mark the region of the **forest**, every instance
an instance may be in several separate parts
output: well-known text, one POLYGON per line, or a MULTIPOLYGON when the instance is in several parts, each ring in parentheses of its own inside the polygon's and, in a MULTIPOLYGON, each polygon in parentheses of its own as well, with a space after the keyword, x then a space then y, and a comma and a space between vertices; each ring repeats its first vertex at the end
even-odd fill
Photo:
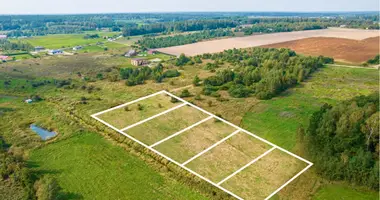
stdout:
POLYGON ((361 28, 378 29, 379 25, 375 22, 379 20, 377 12, 339 13, 302 13, 280 12, 244 12, 240 13, 232 12, 193 12, 191 13, 131 13, 109 14, 87 14, 65 15, 4 15, 0 16, 0 31, 5 32, 10 37, 33 36, 52 34, 67 34, 82 33, 85 31, 106 30, 111 31, 122 31, 124 36, 131 36, 135 35, 165 33, 176 31, 178 32, 210 30, 221 28, 230 28, 239 26, 245 24, 273 24, 276 22, 288 24, 307 23, 314 24, 306 28, 311 28, 314 26, 323 27, 327 24, 334 26, 345 25, 351 28, 361 28))
POLYGON ((189 34, 183 35, 178 35, 163 37, 145 37, 136 43, 145 48, 160 48, 174 46, 188 44, 198 42, 204 40, 215 38, 230 36, 234 36, 234 33, 230 30, 221 29, 218 29, 214 30, 208 30, 189 34))
POLYGON ((372 189, 379 189, 379 93, 374 93, 367 96, 359 96, 347 101, 341 102, 334 106, 326 104, 321 107, 319 111, 315 112, 310 119, 309 124, 306 130, 300 129, 299 134, 305 143, 305 150, 315 164, 315 167, 318 173, 332 180, 344 180, 358 185, 362 185, 372 189))
POLYGON ((209 63, 205 65, 205 69, 214 71, 222 65, 234 66, 233 68, 225 69, 217 71, 216 75, 206 78, 203 82, 203 94, 214 96, 218 96, 217 90, 227 90, 231 96, 239 98, 247 97, 253 95, 260 99, 270 99, 288 88, 293 86, 303 81, 312 73, 325 64, 335 62, 332 58, 322 57, 309 57, 297 55, 293 50, 285 49, 249 48, 251 49, 235 49, 227 50, 223 52, 214 54, 206 54, 202 55, 202 59, 209 59, 214 60, 214 63, 209 63))
POLYGON ((0 38, 0 49, 1 49, 6 52, 9 51, 15 51, 13 50, 22 51, 30 51, 34 50, 34 47, 30 44, 29 43, 20 41, 20 40, 16 42, 11 42, 8 40, 1 40, 0 38))

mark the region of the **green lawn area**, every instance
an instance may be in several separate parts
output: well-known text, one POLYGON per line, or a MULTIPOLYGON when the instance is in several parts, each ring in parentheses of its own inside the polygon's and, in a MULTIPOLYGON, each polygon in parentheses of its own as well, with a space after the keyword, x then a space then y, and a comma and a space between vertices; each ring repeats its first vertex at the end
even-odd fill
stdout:
POLYGON ((22 39, 20 39, 28 42, 34 46, 43 46, 46 48, 50 49, 54 49, 68 47, 72 47, 77 45, 81 45, 94 44, 98 42, 106 42, 107 40, 102 38, 102 36, 108 36, 118 34, 117 32, 90 32, 88 33, 95 34, 95 33, 99 34, 100 38, 92 39, 85 39, 83 38, 85 34, 58 34, 42 36, 38 36, 29 38, 22 39))
POLYGON ((348 99, 360 95, 366 95, 378 90, 379 75, 377 70, 371 69, 365 69, 338 67, 333 67, 329 66, 317 72, 307 81, 296 87, 285 92, 280 96, 270 100, 262 101, 249 112, 246 113, 242 121, 242 126, 248 130, 288 150, 293 150, 296 144, 296 138, 297 128, 301 125, 307 127, 308 120, 312 113, 316 111, 325 103, 333 104, 338 101, 348 99))
POLYGON ((339 185, 328 185, 319 190, 313 198, 313 200, 377 200, 379 199, 379 195, 375 192, 367 191, 359 191, 347 186, 339 185))
POLYGON ((57 179, 64 192, 63 199, 150 199, 205 199, 204 197, 178 182, 162 175, 150 167, 142 160, 130 154, 119 146, 114 145, 107 141, 102 137, 94 133, 80 133, 65 140, 50 144, 42 148, 33 150, 30 154, 29 165, 34 170, 52 175, 57 179))

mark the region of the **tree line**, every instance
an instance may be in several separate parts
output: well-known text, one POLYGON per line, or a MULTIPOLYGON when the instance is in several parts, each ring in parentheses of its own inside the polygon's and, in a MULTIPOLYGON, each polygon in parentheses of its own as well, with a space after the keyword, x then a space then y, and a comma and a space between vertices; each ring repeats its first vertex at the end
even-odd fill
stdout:
POLYGON ((210 20, 194 20, 175 22, 156 23, 152 24, 143 25, 139 26, 127 27, 123 30, 123 36, 128 36, 141 35, 167 32, 180 32, 195 31, 210 30, 224 28, 230 28, 235 27, 239 24, 237 22, 231 19, 214 19, 210 20))
POLYGON ((1 49, 6 52, 7 51, 30 51, 34 50, 34 47, 30 44, 26 42, 23 42, 19 40, 16 42, 11 42, 8 40, 4 39, 0 39, 0 49, 1 49))
POLYGON ((208 39, 222 37, 230 36, 234 36, 234 34, 231 30, 221 29, 217 29, 215 30, 207 30, 195 33, 188 34, 182 35, 178 35, 162 37, 145 37, 137 42, 137 44, 143 47, 148 48, 160 48, 174 46, 188 44, 197 42, 208 39))
POLYGON ((218 90, 227 90, 231 96, 241 98, 253 95, 260 99, 270 99, 288 88, 293 86, 305 80, 308 76, 326 63, 333 63, 334 59, 321 56, 319 57, 310 57, 296 55, 294 51, 287 49, 254 48, 248 49, 231 49, 220 53, 210 54, 203 54, 201 59, 210 59, 215 61, 206 65, 205 68, 214 71, 221 65, 234 66, 227 69, 217 71, 216 75, 206 78, 203 82, 203 94, 207 95, 216 96, 218 90))
POLYGON ((173 70, 168 70, 164 71, 163 66, 162 64, 158 64, 157 66, 152 68, 145 66, 138 68, 134 68, 130 67, 126 68, 121 68, 120 71, 120 78, 126 80, 126 85, 128 86, 132 86, 142 84, 144 84, 146 80, 150 80, 151 79, 158 83, 162 82, 164 78, 168 78, 177 77, 181 74, 175 69, 173 70))
POLYGON ((356 97, 350 100, 341 102, 334 106, 326 104, 321 107, 319 111, 315 112, 311 117, 309 121, 309 125, 306 130, 299 128, 299 135, 305 144, 305 150, 308 155, 315 164, 316 171, 323 176, 332 180, 344 180, 356 184, 365 186, 372 189, 379 189, 379 106, 379 93, 375 93, 370 95, 356 97))

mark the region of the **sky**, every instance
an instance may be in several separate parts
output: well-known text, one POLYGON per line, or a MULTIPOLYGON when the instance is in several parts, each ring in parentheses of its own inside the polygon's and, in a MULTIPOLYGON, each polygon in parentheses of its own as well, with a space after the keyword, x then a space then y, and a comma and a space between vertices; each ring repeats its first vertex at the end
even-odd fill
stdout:
POLYGON ((0 14, 56 14, 79 13, 115 13, 138 12, 168 12, 191 11, 272 11, 295 12, 332 11, 379 11, 379 0, 13 0, 0 4, 0 14))

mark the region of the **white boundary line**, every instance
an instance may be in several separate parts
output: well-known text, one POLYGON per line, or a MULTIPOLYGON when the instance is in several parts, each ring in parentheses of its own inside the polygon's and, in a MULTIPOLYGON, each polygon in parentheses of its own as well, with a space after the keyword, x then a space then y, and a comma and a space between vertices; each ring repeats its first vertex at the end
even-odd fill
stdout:
MULTIPOLYGON (((159 92, 158 92, 138 99, 115 107, 109 109, 104 111, 99 112, 90 116, 101 122, 116 131, 134 141, 163 157, 193 174, 227 193, 240 200, 244 199, 228 190, 213 182, 183 165, 174 160, 158 151, 138 140, 133 137, 114 127, 110 124, 99 118, 96 116, 106 112, 134 103, 144 99, 152 97, 159 94, 164 93, 185 103, 175 107, 168 110, 164 111, 164 113, 159 113, 157 117, 173 110, 177 107, 181 107, 185 105, 189 105, 217 119, 237 129, 236 134, 239 130, 258 139, 274 147, 271 150, 276 148, 293 156, 309 164, 309 165, 289 180, 274 192, 268 196, 265 200, 267 200, 270 198, 295 179, 313 165, 313 163, 280 147, 256 135, 221 118, 197 106, 192 104, 181 98, 174 95, 164 90, 159 92)), ((135 126, 150 120, 144 120, 134 124, 130 126, 135 126)), ((127 126, 124 130, 128 130, 127 126)))
POLYGON ((164 112, 159 113, 150 117, 140 121, 134 124, 133 124, 119 130, 123 131, 127 130, 141 124, 153 119, 160 116, 172 111, 179 108, 189 104, 185 103, 184 103, 179 105, 178 105, 169 109, 164 111, 164 112))
POLYGON ((127 103, 117 106, 111 108, 94 114, 91 116, 97 116, 116 109, 121 108, 123 107, 137 102, 143 100, 157 95, 160 94, 164 93, 164 91, 162 91, 149 95, 145 96, 127 103))
POLYGON ((228 190, 220 186, 219 186, 215 183, 199 174, 184 166, 181 166, 181 164, 167 156, 158 151, 151 147, 145 144, 131 136, 123 132, 97 117, 92 115, 93 118, 101 122, 119 133, 138 143, 139 144, 161 156, 175 164, 181 167, 191 173, 202 179, 216 187, 227 193, 236 198, 240 200, 243 200, 243 198, 242 198, 228 190))
POLYGON ((152 145, 149 146, 152 147, 153 147, 158 145, 182 133, 198 125, 211 119, 212 118, 214 117, 212 116, 208 116, 208 117, 190 126, 186 127, 186 128, 171 135, 157 142, 152 145))
POLYGON ((291 182, 303 173, 313 165, 313 163, 310 164, 297 174, 294 176, 279 188, 267 197, 266 196, 265 200, 268 200, 278 192, 291 182))
POLYGON ((237 130, 235 131, 226 137, 219 141, 214 144, 201 152, 194 156, 188 160, 181 164, 181 166, 185 166, 187 164, 200 156, 206 152, 210 150, 218 145, 223 142, 230 138, 239 132, 241 131, 239 130, 237 130))
POLYGON ((248 163, 244 166, 242 167, 238 170, 234 172, 219 182, 218 181, 217 185, 221 185, 221 184, 237 174, 257 161, 268 154, 269 153, 273 151, 273 150, 277 148, 275 147, 270 148, 272 149, 267 150, 267 151, 256 158, 248 163))

